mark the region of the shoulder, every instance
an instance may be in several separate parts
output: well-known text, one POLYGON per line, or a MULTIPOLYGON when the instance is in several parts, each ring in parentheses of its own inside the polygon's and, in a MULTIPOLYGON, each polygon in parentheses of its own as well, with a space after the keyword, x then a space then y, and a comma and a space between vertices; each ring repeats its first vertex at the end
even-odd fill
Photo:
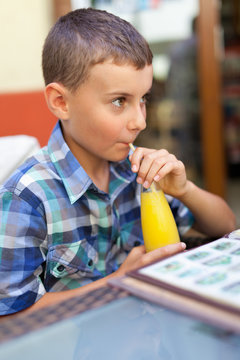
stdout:
POLYGON ((0 194, 8 192, 22 198, 23 200, 33 202, 37 197, 41 197, 41 193, 48 187, 53 187, 53 183, 60 180, 59 176, 56 171, 48 154, 46 148, 43 148, 35 155, 26 160, 7 180, 2 186, 0 190, 0 194))

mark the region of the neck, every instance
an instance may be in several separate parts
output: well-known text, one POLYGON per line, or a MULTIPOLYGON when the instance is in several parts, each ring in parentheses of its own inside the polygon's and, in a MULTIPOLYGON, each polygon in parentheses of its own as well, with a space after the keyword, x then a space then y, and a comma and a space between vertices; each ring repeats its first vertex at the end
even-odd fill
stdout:
POLYGON ((109 184, 109 162, 106 160, 100 158, 96 155, 90 153, 85 149, 80 147, 76 144, 68 139, 68 138, 64 133, 64 138, 70 149, 73 154, 83 168, 92 180, 95 185, 102 191, 108 192, 109 184))

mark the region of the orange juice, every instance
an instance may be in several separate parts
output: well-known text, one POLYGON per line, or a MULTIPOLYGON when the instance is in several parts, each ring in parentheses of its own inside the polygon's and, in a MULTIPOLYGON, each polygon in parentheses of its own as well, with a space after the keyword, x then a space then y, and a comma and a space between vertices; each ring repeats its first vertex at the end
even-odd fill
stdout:
POLYGON ((176 243, 180 241, 177 227, 172 213, 169 205, 162 190, 151 191, 151 189, 146 190, 141 192, 141 220, 142 226, 143 236, 145 247, 147 252, 166 245, 176 243))

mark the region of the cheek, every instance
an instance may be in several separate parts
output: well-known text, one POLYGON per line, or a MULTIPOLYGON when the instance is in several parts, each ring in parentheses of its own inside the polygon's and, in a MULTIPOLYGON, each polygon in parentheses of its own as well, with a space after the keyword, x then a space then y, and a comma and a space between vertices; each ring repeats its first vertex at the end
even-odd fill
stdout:
POLYGON ((101 135, 102 139, 106 144, 109 143, 114 142, 119 136, 119 131, 114 127, 110 125, 108 125, 108 126, 104 128, 103 126, 101 129, 101 135))
POLYGON ((142 109, 142 113, 145 119, 146 119, 147 112, 146 109, 146 105, 142 106, 142 107, 141 111, 142 109))
POLYGON ((110 140, 110 141, 113 140, 117 139, 123 130, 123 126, 121 121, 118 120, 114 121, 114 119, 109 120, 111 121, 107 121, 101 122, 101 124, 99 127, 101 133, 103 138, 110 140))
POLYGON ((145 117, 146 120, 147 111, 146 110, 146 105, 143 110, 143 114, 145 117))

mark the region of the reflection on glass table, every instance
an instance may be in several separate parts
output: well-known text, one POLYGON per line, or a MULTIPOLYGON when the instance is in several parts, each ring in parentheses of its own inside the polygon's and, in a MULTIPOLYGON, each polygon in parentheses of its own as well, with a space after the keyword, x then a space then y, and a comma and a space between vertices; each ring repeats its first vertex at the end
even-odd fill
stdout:
POLYGON ((231 333, 208 325, 194 319, 131 296, 126 296, 94 309, 89 310, 75 316, 50 325, 5 342, 0 345, 0 360, 22 359, 26 360, 59 359, 82 359, 86 360, 90 359, 139 360, 143 359, 150 360, 160 359, 165 360, 193 360, 223 360, 228 359, 232 360, 239 359, 240 349, 240 335, 231 333))

